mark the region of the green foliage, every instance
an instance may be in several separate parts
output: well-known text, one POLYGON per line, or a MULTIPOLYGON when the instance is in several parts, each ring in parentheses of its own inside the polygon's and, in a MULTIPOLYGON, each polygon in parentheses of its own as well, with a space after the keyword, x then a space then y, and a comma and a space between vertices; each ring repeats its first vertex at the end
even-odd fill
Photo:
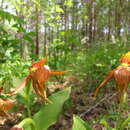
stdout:
POLYGON ((23 23, 24 21, 20 18, 17 16, 10 13, 6 11, 0 10, 0 17, 3 21, 7 20, 8 22, 15 21, 17 23, 23 23))
POLYGON ((130 117, 129 117, 123 121, 120 126, 120 127, 117 128, 120 130, 126 129, 124 128, 128 126, 129 128, 130 126, 130 117))
POLYGON ((17 87, 17 86, 20 82, 22 80, 18 80, 24 78, 29 73, 28 70, 29 65, 30 67, 30 63, 31 62, 27 61, 20 59, 22 58, 16 57, 13 59, 9 60, 2 64, 0 66, 1 70, 0 68, 0 85, 4 87, 6 89, 8 89, 12 87, 17 87))
POLYGON ((17 44, 20 43, 20 40, 16 38, 15 39, 13 33, 15 33, 14 27, 18 29, 19 30, 23 31, 22 23, 23 25, 24 21, 22 19, 17 16, 5 11, 1 10, 0 11, 0 17, 1 21, 3 21, 0 27, 0 49, 1 47, 0 55, 0 59, 5 59, 9 58, 14 55, 16 55, 19 51, 20 50, 19 47, 21 47, 17 44), (16 47, 17 49, 17 50, 15 49, 16 47))
POLYGON ((31 130, 37 130, 36 127, 36 125, 33 119, 29 118, 25 118, 24 120, 19 123, 19 127, 21 127, 22 128, 30 125, 31 126, 31 130))
POLYGON ((62 50, 67 53, 65 53, 65 54, 59 51, 55 52, 51 51, 51 53, 54 55, 50 57, 49 64, 51 68, 62 70, 66 69, 67 70, 72 70, 73 75, 77 75, 82 79, 88 80, 89 84, 86 83, 88 89, 91 88, 91 90, 98 86, 99 84, 103 79, 105 75, 113 69, 117 67, 120 63, 119 61, 122 55, 128 51, 129 51, 129 43, 125 43, 121 41, 116 41, 116 43, 103 43, 99 45, 98 43, 94 46, 91 48, 83 50, 81 46, 82 51, 77 51, 77 49, 76 49, 72 51, 67 48, 67 44, 60 41, 56 41, 53 45, 54 48, 52 49, 62 50))
MULTIPOLYGON (((55 123, 58 119, 62 111, 62 109, 64 102, 69 98, 70 90, 72 89, 68 88, 66 89, 56 93, 49 97, 49 99, 54 103, 52 104, 43 105, 39 111, 33 116, 33 121, 35 122, 36 130, 47 130, 49 127, 50 126, 55 123)), ((26 130, 30 130, 30 128, 29 124, 26 126, 25 127, 26 130)), ((24 125, 26 123, 23 123, 23 127, 24 125)), ((27 119, 23 119, 26 120, 27 122, 27 119)))
MULTIPOLYGON (((1 21, 0 32, 0 49, 1 47, 0 56, 0 61, 2 61, 2 62, 8 59, 10 59, 15 56, 19 56, 21 54, 19 53, 22 49, 21 46, 21 42, 26 42, 26 44, 35 42, 33 40, 34 35, 35 37, 35 32, 27 30, 25 26, 24 28, 25 21, 24 23, 24 20, 17 16, 6 11, 2 10, 0 10, 0 18, 2 22, 1 21), (18 36, 19 35, 21 36, 18 36)), ((29 46, 32 48, 32 45, 29 46)))
MULTIPOLYGON (((92 91, 97 87, 107 73, 118 66, 120 57, 129 50, 129 18, 129 1, 127 0, 123 2, 111 0, 103 0, 89 1, 85 2, 81 0, 33 0, 9 0, 5 1, 1 0, 0 21, 0 87, 4 87, 5 92, 12 88, 17 87, 20 83, 22 78, 26 77, 28 74, 28 68, 30 65, 32 59, 39 58, 36 54, 36 43, 39 43, 39 51, 41 56, 43 57, 43 50, 48 53, 44 55, 49 55, 50 60, 47 62, 51 68, 59 70, 72 70, 71 75, 77 75, 81 83, 85 80, 87 90, 92 91), (27 57, 32 58, 26 61, 18 57, 24 55, 25 47, 27 50, 27 57), (5 11, 6 9, 11 11, 12 13, 5 11), (36 41, 36 33, 38 37, 36 41), (7 7, 3 7, 6 5, 7 3, 7 7), (16 15, 12 14, 16 12, 16 15)), ((30 118, 25 119, 20 126, 24 126, 28 129, 26 124, 32 124, 30 128, 39 130, 46 129, 57 120, 61 112, 64 101, 66 103, 63 108, 67 109, 72 104, 71 100, 66 100, 69 98, 68 94, 70 90, 65 90, 58 93, 49 98, 55 103, 53 104, 43 105, 40 111, 32 119, 30 118)), ((29 117, 31 117, 31 110, 34 102, 35 95, 31 93, 31 85, 26 87, 24 91, 23 91, 15 97, 22 104, 24 104, 27 109, 29 117)), ((114 116, 111 116, 116 123, 118 119, 122 120, 117 125, 117 129, 124 129, 128 124, 130 119, 119 118, 117 112, 115 112, 114 116)), ((74 115, 74 122, 73 129, 90 128, 87 124, 78 117, 74 115)), ((112 129, 108 123, 106 118, 98 119, 102 125, 103 123, 108 129, 112 129)))
POLYGON ((73 7, 73 0, 65 0, 64 4, 68 7, 70 8, 73 7))
POLYGON ((124 130, 126 127, 126 129, 129 128, 130 119, 129 115, 127 118, 123 116, 122 112, 121 112, 115 111, 117 112, 112 112, 105 115, 98 116, 96 120, 95 119, 91 122, 96 123, 97 123, 101 124, 105 126, 107 130, 124 130), (109 120, 113 121, 115 125, 113 126, 115 127, 111 126, 111 122, 109 122, 109 120))
POLYGON ((112 128, 109 124, 105 119, 101 119, 100 122, 102 124, 109 130, 124 130, 124 129, 129 127, 130 119, 130 117, 128 117, 128 118, 122 121, 121 120, 119 125, 118 123, 118 126, 116 128, 112 128))
POLYGON ((92 130, 92 128, 85 122, 79 117, 74 115, 73 120, 73 125, 72 130, 92 130))

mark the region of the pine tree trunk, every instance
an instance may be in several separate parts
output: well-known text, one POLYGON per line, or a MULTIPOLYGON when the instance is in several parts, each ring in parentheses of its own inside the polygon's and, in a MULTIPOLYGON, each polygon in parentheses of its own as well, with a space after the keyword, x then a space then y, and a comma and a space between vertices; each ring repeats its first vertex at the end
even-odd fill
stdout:
POLYGON ((35 26, 36 30, 35 29, 36 32, 36 56, 39 56, 39 13, 37 5, 36 6, 36 28, 35 26))
POLYGON ((88 5, 89 11, 89 29, 88 27, 89 31, 89 44, 91 45, 92 44, 93 36, 93 29, 92 31, 93 27, 93 11, 92 13, 93 9, 93 0, 91 0, 91 2, 90 0, 88 4, 90 5, 88 5))
POLYGON ((109 0, 109 5, 108 18, 108 35, 107 40, 110 41, 111 31, 111 4, 112 4, 111 0, 109 0))

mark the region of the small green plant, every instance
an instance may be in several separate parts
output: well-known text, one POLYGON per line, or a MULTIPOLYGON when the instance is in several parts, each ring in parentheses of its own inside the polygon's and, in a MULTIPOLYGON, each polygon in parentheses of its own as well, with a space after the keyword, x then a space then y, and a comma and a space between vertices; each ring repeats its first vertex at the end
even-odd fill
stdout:
POLYGON ((24 119, 24 120, 20 122, 22 123, 19 123, 19 126, 24 128, 26 130, 32 130, 31 128, 33 127, 33 130, 42 130, 46 130, 57 121, 62 111, 63 105, 65 101, 69 99, 69 96, 71 89, 69 88, 66 89, 65 89, 61 91, 55 93, 51 96, 49 98, 53 103, 54 104, 50 104, 42 105, 40 110, 35 114, 31 117, 33 118, 28 117, 24 119))
POLYGON ((112 128, 106 120, 107 119, 102 118, 100 121, 100 123, 104 125, 104 127, 105 125, 107 129, 110 130, 124 130, 125 128, 129 128, 130 118, 129 116, 127 119, 122 119, 118 117, 120 120, 116 122, 118 123, 116 127, 114 128, 112 128))
MULTIPOLYGON (((106 129, 107 127, 107 130, 125 130, 123 129, 128 128, 129 130, 130 126, 129 125, 130 121, 130 117, 129 117, 126 119, 124 119, 121 121, 120 122, 118 125, 117 127, 116 125, 116 128, 111 127, 107 121, 105 116, 103 117, 99 120, 98 119, 98 123, 104 125, 106 129)), ((84 121, 79 117, 75 115, 73 117, 73 123, 72 130, 80 130, 78 129, 85 130, 92 130, 91 126, 87 123, 84 121)))
POLYGON ((92 130, 92 128, 84 121, 79 117, 75 115, 73 117, 73 123, 72 130, 92 130))

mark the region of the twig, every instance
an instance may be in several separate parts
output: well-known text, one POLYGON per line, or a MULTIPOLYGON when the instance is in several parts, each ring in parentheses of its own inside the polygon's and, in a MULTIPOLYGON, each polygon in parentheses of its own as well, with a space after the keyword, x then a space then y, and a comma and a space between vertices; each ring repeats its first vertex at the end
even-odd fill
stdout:
POLYGON ((105 97, 101 99, 98 103, 91 107, 80 115, 80 117, 82 117, 93 109, 97 107, 100 103, 107 99, 108 101, 108 97, 110 99, 114 97, 114 95, 115 97, 117 93, 113 93, 115 94, 110 94, 110 95, 105 97))

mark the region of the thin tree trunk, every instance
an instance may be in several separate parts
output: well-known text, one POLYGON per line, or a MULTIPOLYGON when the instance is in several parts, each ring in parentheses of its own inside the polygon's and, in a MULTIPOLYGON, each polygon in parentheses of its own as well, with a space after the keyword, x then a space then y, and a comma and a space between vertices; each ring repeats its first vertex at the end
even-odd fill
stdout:
POLYGON ((93 41, 97 40, 96 39, 96 23, 97 11, 96 5, 92 8, 94 8, 93 17, 93 29, 94 27, 93 32, 93 41))
POLYGON ((121 29, 121 0, 116 0, 115 14, 115 22, 116 34, 116 38, 119 38, 120 40, 120 35, 121 31, 120 33, 121 29))
POLYGON ((107 40, 110 41, 111 29, 111 4, 112 4, 111 0, 109 1, 109 5, 108 18, 108 35, 107 40))
POLYGON ((48 55, 47 54, 46 47, 47 47, 46 34, 47 36, 46 25, 46 20, 44 18, 44 30, 45 28, 44 33, 44 56, 48 55))
POLYGON ((1 1, 0 9, 3 9, 3 6, 4 0, 1 1))
POLYGON ((93 38, 93 0, 91 0, 91 2, 90 0, 88 4, 90 5, 88 5, 89 11, 89 44, 91 45, 93 38))
POLYGON ((36 56, 39 56, 39 13, 37 5, 36 6, 36 31, 35 29, 36 33, 36 56))
MULTIPOLYGON (((27 57, 28 49, 26 41, 23 40, 24 34, 24 32, 20 32, 19 31, 18 36, 21 42, 20 43, 20 54, 23 59, 26 59, 27 57)), ((26 5, 25 9, 26 7, 27 9, 27 6, 25 2, 21 5, 21 9, 18 13, 16 10, 17 17, 18 16, 22 19, 24 20, 25 19, 23 13, 23 6, 26 5)))

